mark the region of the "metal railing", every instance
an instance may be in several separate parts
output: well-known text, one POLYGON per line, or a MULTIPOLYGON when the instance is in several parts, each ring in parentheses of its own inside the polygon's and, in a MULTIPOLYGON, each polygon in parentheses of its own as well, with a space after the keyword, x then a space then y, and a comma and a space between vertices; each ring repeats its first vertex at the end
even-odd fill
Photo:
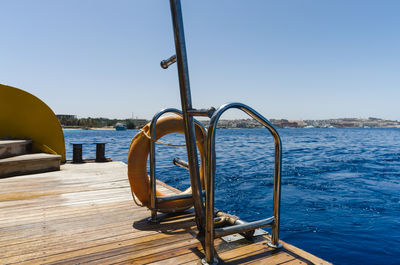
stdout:
POLYGON ((271 123, 260 114, 245 104, 239 103, 230 103, 222 106, 215 112, 211 118, 207 138, 207 148, 206 152, 207 156, 206 169, 206 204, 205 209, 206 213, 205 240, 205 251, 206 257, 203 261, 204 264, 214 264, 217 262, 214 256, 214 238, 226 235, 248 231, 267 226, 272 226, 272 238, 268 245, 275 248, 279 248, 279 228, 281 179, 280 181, 281 169, 281 141, 279 135, 271 123), (265 219, 252 222, 245 223, 223 228, 214 228, 214 191, 216 163, 215 150, 215 138, 216 130, 219 119, 224 112, 231 108, 239 109, 243 111, 267 128, 274 138, 275 152, 274 185, 273 192, 273 216, 265 219))
MULTIPOLYGON (((156 152, 155 147, 156 139, 156 125, 159 118, 163 115, 167 113, 173 113, 180 116, 183 116, 182 111, 174 108, 169 108, 162 110, 155 115, 154 116, 150 124, 150 157, 150 203, 151 217, 150 221, 154 222, 158 222, 157 215, 157 203, 162 202, 175 200, 180 199, 191 198, 193 197, 192 193, 179 194, 170 196, 157 197, 156 194, 156 152)), ((206 135, 206 130, 201 123, 194 119, 194 121, 201 129, 204 135, 206 135)), ((201 190, 201 182, 199 187, 201 190)), ((202 198, 203 192, 201 196, 202 198)))
POLYGON ((157 203, 166 200, 174 200, 178 198, 192 198, 195 211, 195 220, 200 234, 205 233, 204 248, 206 257, 202 260, 203 264, 215 264, 214 238, 235 233, 244 233, 249 237, 253 235, 252 231, 258 228, 272 226, 272 237, 268 245, 275 248, 280 248, 279 235, 281 175, 281 141, 278 133, 269 121, 253 109, 241 103, 232 103, 221 106, 216 112, 214 108, 206 109, 194 109, 192 105, 187 57, 186 50, 181 5, 180 0, 170 0, 171 13, 175 43, 175 50, 176 54, 160 63, 161 67, 167 69, 171 64, 177 63, 182 111, 170 108, 161 111, 153 117, 150 127, 151 142, 150 147, 150 158, 151 214, 151 220, 157 221, 157 203), (251 222, 246 222, 222 212, 215 214, 214 203, 214 179, 216 166, 215 151, 215 137, 216 129, 219 119, 224 112, 233 108, 240 109, 256 120, 269 130, 274 139, 275 151, 274 185, 273 192, 273 217, 251 222), (156 190, 155 126, 160 116, 169 112, 183 116, 184 130, 188 160, 185 162, 174 158, 174 164, 188 169, 191 182, 192 194, 185 194, 162 197, 156 197, 156 190), (204 206, 201 185, 194 124, 198 123, 193 116, 207 116, 211 118, 208 131, 202 126, 203 133, 207 136, 205 152, 206 160, 205 174, 206 202, 204 206), (226 219, 229 226, 214 228, 214 221, 226 219))

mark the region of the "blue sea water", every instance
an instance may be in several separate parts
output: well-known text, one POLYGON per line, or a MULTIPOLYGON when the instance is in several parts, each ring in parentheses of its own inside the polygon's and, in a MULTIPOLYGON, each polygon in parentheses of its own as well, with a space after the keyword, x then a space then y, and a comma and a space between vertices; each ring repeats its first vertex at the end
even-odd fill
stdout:
MULTIPOLYGON (((280 238, 335 264, 400 264, 400 129, 279 129, 283 145, 281 218, 281 229, 280 238)), ((273 161, 273 145, 272 138, 265 129, 217 129, 217 138, 216 207, 249 221, 272 216, 273 161)), ((106 142, 106 156, 113 159, 126 162, 130 141, 138 130, 116 131, 80 131, 64 131, 66 142, 68 159, 72 158, 72 142, 84 143, 84 158, 95 158, 95 142, 106 142)), ((172 158, 177 157, 185 159, 185 148, 175 148, 157 145, 157 177, 165 182, 180 189, 186 189, 190 184, 187 171, 172 164, 172 158)), ((177 144, 185 142, 183 136, 178 134, 164 136, 163 141, 177 144)))

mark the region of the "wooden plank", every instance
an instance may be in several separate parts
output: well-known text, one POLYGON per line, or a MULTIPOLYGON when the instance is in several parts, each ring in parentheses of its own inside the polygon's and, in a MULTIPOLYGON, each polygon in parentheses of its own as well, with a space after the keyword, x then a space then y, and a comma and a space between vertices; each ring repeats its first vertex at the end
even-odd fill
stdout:
POLYGON ((106 225, 112 225, 122 221, 130 221, 132 227, 132 218, 137 217, 144 217, 148 216, 148 212, 127 214, 125 209, 118 209, 118 211, 114 211, 110 210, 109 212, 113 216, 103 215, 102 214, 83 216, 79 219, 73 218, 68 218, 54 222, 43 221, 28 225, 19 226, 0 231, 0 245, 5 244, 9 244, 9 240, 15 240, 21 237, 32 237, 36 238, 42 236, 42 235, 47 236, 48 234, 52 236, 63 236, 69 233, 76 232, 90 231, 95 229, 99 226, 106 225))
MULTIPOLYGON (((151 224, 145 220, 151 214, 147 209, 134 205, 126 173, 126 165, 118 162, 74 165, 64 165, 61 171, 20 177, 22 180, 0 179, 0 264, 127 264, 197 264, 204 255, 201 244, 196 237, 197 232, 192 211, 182 215, 167 215, 161 224, 151 224)), ((329 264, 324 261, 295 247, 283 242, 284 249, 277 251, 266 246, 268 236, 260 236, 252 243, 243 239, 239 242, 227 243, 219 238, 214 242, 222 264, 329 264)), ((167 190, 163 192, 177 193, 177 191, 165 184, 158 183, 158 188, 167 190)))
POLYGON ((0 159, 0 178, 7 177, 22 175, 27 174, 38 173, 51 171, 55 171, 60 169, 61 156, 59 155, 40 153, 33 154, 23 154, 18 156, 14 156, 0 159))
POLYGON ((21 155, 26 153, 29 144, 33 143, 32 142, 31 140, 0 140, 0 159, 8 157, 21 155))

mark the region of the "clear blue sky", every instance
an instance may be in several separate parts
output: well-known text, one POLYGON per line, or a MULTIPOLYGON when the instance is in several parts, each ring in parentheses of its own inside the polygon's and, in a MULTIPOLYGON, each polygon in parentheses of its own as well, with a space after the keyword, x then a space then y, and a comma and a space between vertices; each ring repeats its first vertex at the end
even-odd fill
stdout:
MULTIPOLYGON (((377 117, 400 120, 400 1, 335 0, 249 1, 202 1, 182 0, 193 102, 196 107, 219 106, 227 102, 238 101, 252 106, 268 118, 313 119, 348 117, 377 117)), ((0 0, 0 83, 18 87, 34 94, 47 103, 56 113, 73 114, 84 117, 128 118, 132 116, 151 118, 155 112, 166 107, 180 107, 176 65, 167 70, 160 69, 159 62, 175 53, 168 0, 149 1, 50 0, 0 0)), ((240 117, 237 112, 230 112, 225 118, 240 117)))

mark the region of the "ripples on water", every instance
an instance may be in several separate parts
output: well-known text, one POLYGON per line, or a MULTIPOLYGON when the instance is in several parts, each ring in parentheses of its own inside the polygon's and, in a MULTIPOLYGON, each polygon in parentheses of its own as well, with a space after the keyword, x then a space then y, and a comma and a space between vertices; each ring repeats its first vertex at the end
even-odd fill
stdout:
MULTIPOLYGON (((281 239, 297 246, 336 264, 400 264, 400 129, 281 129, 280 133, 283 145, 281 220, 281 239)), ((217 133, 216 207, 241 217, 246 220, 254 220, 272 216, 273 160, 273 142, 266 129, 219 129, 217 133)), ((126 162, 130 142, 137 130, 127 131, 64 131, 67 149, 67 158, 71 160, 72 150, 70 143, 76 142, 84 143, 84 158, 95 158, 95 142, 106 142, 106 157, 126 162)), ((186 189, 190 184, 188 173, 184 169, 171 165, 174 157, 186 158, 185 148, 174 148, 157 145, 157 173, 159 179, 180 189, 186 189)), ((162 139, 172 143, 184 143, 183 135, 173 134, 162 139)))

